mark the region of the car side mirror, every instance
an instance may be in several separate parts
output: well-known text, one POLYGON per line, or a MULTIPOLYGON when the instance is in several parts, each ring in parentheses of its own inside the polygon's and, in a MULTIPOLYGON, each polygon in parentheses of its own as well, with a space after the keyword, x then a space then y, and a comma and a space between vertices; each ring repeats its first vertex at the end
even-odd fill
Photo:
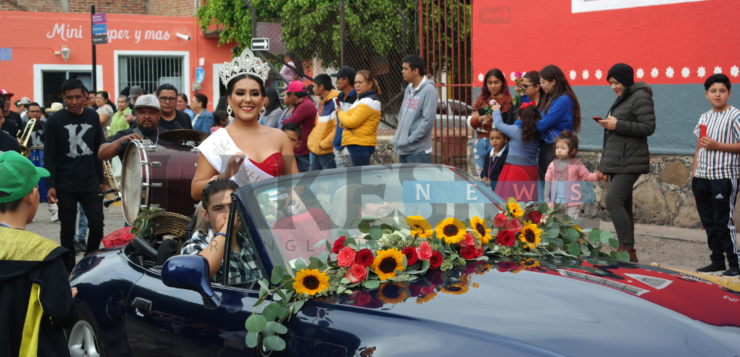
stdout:
POLYGON ((162 269, 162 281, 166 286, 176 288, 190 290, 197 292, 202 296, 204 306, 209 309, 214 309, 221 305, 221 298, 215 294, 211 287, 209 279, 210 275, 210 268, 206 258, 199 255, 180 255, 169 258, 165 263, 162 269))

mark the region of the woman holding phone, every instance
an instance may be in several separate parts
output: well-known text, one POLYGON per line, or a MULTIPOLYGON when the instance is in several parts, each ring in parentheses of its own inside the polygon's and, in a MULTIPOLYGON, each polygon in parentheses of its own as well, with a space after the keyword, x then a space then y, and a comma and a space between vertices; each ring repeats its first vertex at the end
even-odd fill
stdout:
POLYGON ((632 211, 633 185, 641 174, 649 173, 650 160, 647 138, 655 132, 656 120, 651 88, 643 82, 634 83, 634 69, 627 64, 619 63, 610 68, 606 79, 617 97, 607 114, 606 119, 594 118, 605 130, 602 156, 597 174, 600 180, 611 181, 606 198, 606 205, 617 232, 619 244, 618 252, 627 251, 632 262, 638 261, 634 247, 634 216, 632 211))
POLYGON ((484 108, 492 106, 492 101, 500 105, 500 111, 503 122, 511 124, 509 117, 512 105, 512 97, 509 90, 506 78, 501 70, 495 68, 490 70, 486 73, 484 83, 482 87, 478 98, 474 104, 472 114, 470 120, 470 127, 476 131, 477 137, 474 148, 474 154, 477 172, 479 176, 484 166, 484 156, 492 150, 490 143, 489 137, 493 121, 491 114, 484 114, 484 108))

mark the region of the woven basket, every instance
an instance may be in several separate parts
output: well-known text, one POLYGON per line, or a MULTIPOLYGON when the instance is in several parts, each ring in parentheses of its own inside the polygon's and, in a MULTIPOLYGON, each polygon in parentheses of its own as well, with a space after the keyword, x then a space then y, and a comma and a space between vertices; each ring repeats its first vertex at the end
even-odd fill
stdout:
POLYGON ((191 219, 180 214, 168 212, 161 212, 155 214, 152 219, 154 233, 156 237, 165 234, 173 234, 183 239, 187 240, 186 233, 188 227, 191 219))

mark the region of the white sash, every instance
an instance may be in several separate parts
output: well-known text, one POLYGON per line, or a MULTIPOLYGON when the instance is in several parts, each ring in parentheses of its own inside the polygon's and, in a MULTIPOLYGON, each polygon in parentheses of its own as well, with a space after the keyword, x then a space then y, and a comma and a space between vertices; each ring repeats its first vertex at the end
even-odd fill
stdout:
MULTIPOLYGON (((241 152, 227 132, 227 130, 218 130, 209 136, 198 148, 199 152, 205 156, 214 169, 223 174, 227 169, 228 161, 231 157, 241 152)), ((231 178, 241 187, 248 184, 268 179, 273 177, 262 170, 252 163, 246 155, 237 174, 231 178)))

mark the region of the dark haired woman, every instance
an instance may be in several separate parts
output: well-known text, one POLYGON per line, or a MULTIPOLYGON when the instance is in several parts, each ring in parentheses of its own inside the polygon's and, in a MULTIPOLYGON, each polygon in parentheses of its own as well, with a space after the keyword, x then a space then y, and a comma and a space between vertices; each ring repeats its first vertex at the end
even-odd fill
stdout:
POLYGON ((280 72, 280 73, 285 79, 289 83, 293 81, 302 81, 304 76, 304 72, 300 58, 294 51, 288 51, 284 57, 284 60, 287 65, 284 65, 280 72))
POLYGON ((537 164, 536 160, 540 134, 537 129, 537 123, 541 117, 535 103, 526 103, 521 106, 519 119, 513 124, 505 124, 500 114, 501 105, 497 103, 492 106, 494 127, 510 138, 509 145, 509 151, 503 168, 499 176, 495 192, 505 199, 513 197, 518 201, 537 201, 538 196, 537 181, 537 164))
POLYGON ((109 94, 105 91, 101 91, 96 94, 95 101, 98 108, 96 111, 99 115, 101 124, 106 131, 106 126, 110 126, 110 120, 114 114, 117 110, 115 105, 109 98, 109 94))
POLYGON ((651 88, 643 82, 634 83, 634 73, 632 67, 626 64, 620 63, 613 66, 607 74, 607 80, 617 96, 605 119, 598 121, 605 130, 603 151, 597 174, 603 179, 609 178, 611 182, 606 198, 606 205, 616 230, 619 243, 618 252, 627 251, 631 261, 638 262, 634 245, 634 217, 632 209, 633 185, 641 174, 649 173, 650 162, 647 138, 655 132, 656 120, 651 88))
POLYGON ((540 70, 540 84, 546 96, 539 102, 539 108, 542 114, 542 119, 537 123, 537 127, 541 134, 540 154, 538 159, 539 177, 540 181, 544 181, 548 166, 555 158, 555 140, 564 129, 576 133, 580 132, 581 120, 580 105, 575 94, 561 69, 553 65, 549 65, 540 70))
MULTIPOLYGON (((239 72, 225 84, 227 88, 228 112, 233 121, 225 130, 218 130, 207 139, 198 147, 199 153, 198 166, 191 185, 191 195, 196 201, 200 200, 204 188, 210 181, 220 178, 232 178, 241 186, 282 175, 298 173, 297 167, 293 159, 284 159, 293 157, 293 150, 287 137, 282 131, 264 126, 258 123, 265 96, 264 82, 268 69, 267 65, 258 63, 254 68, 239 68, 234 70, 239 72)), ((254 57, 249 49, 245 49, 246 55, 254 57)))
POLYGON ((210 134, 212 134, 218 130, 223 129, 228 125, 228 113, 224 110, 218 110, 213 112, 214 121, 210 129, 210 134))
POLYGON ((207 110, 208 98, 207 96, 201 93, 196 93, 193 97, 192 104, 193 110, 195 114, 193 118, 194 126, 193 124, 193 129, 207 133, 210 133, 210 129, 214 122, 214 118, 212 114, 207 110))
POLYGON ((481 111, 493 101, 501 105, 500 114, 504 123, 513 124, 515 118, 510 119, 509 115, 511 110, 512 102, 512 98, 508 86, 507 81, 502 71, 498 69, 491 69, 487 73, 478 98, 474 104, 469 125, 476 131, 477 138, 474 148, 474 154, 477 172, 480 175, 484 165, 484 156, 492 150, 489 138, 493 122, 492 116, 487 114, 481 115, 481 111))
POLYGON ((518 117, 518 111, 523 103, 533 102, 539 106, 541 100, 545 97, 545 93, 540 84, 540 76, 538 71, 528 71, 522 77, 522 81, 517 85, 516 90, 524 90, 524 95, 521 96, 519 105, 513 106, 509 116, 512 122, 507 122, 507 124, 512 124, 518 117))
POLYGON ((261 124, 273 128, 277 128, 279 120, 283 113, 283 109, 281 105, 279 96, 276 89, 272 87, 268 87, 266 90, 265 105, 265 109, 261 116, 261 124))
POLYGON ((381 116, 379 96, 381 92, 377 81, 372 73, 366 70, 357 71, 355 79, 355 88, 359 99, 345 112, 341 107, 337 107, 337 117, 343 129, 342 138, 342 143, 349 151, 352 166, 365 166, 370 164, 370 158, 377 145, 377 131, 381 116))
POLYGON ((193 127, 195 126, 195 112, 190 107, 188 100, 187 94, 183 93, 179 93, 177 96, 177 102, 176 109, 186 114, 190 117, 193 127))

